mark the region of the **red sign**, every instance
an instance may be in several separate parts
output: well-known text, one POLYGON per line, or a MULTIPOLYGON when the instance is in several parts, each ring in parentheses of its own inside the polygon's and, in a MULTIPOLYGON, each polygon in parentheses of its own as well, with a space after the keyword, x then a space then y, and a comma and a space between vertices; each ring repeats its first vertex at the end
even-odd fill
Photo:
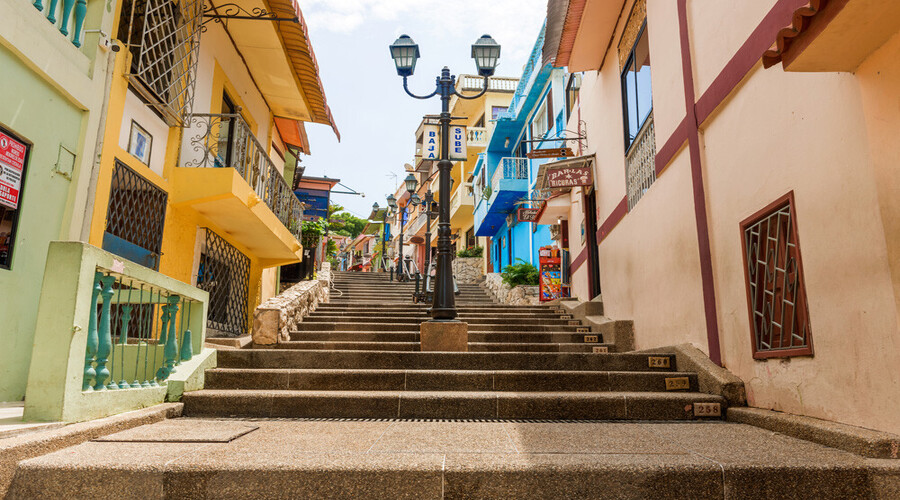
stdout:
POLYGON ((4 205, 13 209, 17 208, 19 200, 22 178, 27 150, 27 145, 16 140, 12 137, 0 131, 0 204, 4 205))
POLYGON ((539 211, 539 209, 535 208, 519 208, 517 211, 517 218, 518 222, 536 222, 539 211))
POLYGON ((569 148, 557 148, 553 149, 536 149, 526 154, 526 158, 533 159, 554 158, 569 157, 574 156, 573 151, 569 148))
POLYGON ((557 188, 564 188, 580 186, 588 186, 593 184, 592 168, 590 164, 579 166, 566 166, 548 169, 547 174, 548 187, 552 189, 557 188))

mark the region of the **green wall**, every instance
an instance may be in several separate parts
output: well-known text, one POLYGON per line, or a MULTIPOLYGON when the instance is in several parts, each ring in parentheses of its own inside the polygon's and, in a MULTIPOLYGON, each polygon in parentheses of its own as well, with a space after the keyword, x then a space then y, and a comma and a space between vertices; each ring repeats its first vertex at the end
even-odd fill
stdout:
POLYGON ((63 214, 68 200, 70 181, 67 177, 55 172, 62 147, 78 153, 84 112, 73 105, 38 75, 33 72, 14 54, 0 45, 0 67, 2 71, 2 92, 0 96, 0 123, 33 143, 28 164, 11 270, 0 269, 0 375, 0 401, 23 400, 31 355, 36 317, 49 241, 61 239, 63 214))

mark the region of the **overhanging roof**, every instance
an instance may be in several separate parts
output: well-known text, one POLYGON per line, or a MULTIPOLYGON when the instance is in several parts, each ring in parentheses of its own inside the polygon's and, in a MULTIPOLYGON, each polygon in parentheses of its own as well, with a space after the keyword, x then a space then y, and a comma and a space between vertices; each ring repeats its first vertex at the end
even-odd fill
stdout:
POLYGON ((227 13, 227 4, 235 4, 248 12, 267 11, 280 18, 294 18, 297 22, 281 21, 232 20, 228 23, 226 29, 274 116, 289 119, 330 125, 340 140, 340 135, 326 101, 317 63, 308 34, 307 26, 296 0, 210 0, 210 4, 221 14, 227 13))
POLYGON ((544 42, 543 61, 556 67, 568 67, 570 72, 576 72, 601 69, 603 57, 610 46, 618 20, 626 4, 625 0, 549 0, 547 10, 547 35, 544 42))

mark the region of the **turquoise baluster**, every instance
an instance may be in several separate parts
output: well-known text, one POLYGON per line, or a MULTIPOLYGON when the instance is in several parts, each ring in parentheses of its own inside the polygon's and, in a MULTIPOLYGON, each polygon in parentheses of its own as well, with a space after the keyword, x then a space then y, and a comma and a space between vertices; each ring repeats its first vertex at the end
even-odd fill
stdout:
MULTIPOLYGON (((120 331, 119 340, 118 344, 121 345, 121 354, 122 378, 118 384, 119 388, 124 389, 131 388, 125 377, 125 347, 127 344, 128 330, 133 306, 130 304, 122 307, 123 312, 120 331)), ((129 289, 129 300, 131 293, 129 289)))
POLYGON ((34 7, 41 12, 42 12, 44 7, 43 8, 42 0, 35 0, 33 4, 34 7))
POLYGON ((55 25, 56 19, 55 15, 57 10, 58 0, 50 0, 50 4, 49 9, 47 16, 48 21, 55 25))
MULTIPOLYGON (((161 306, 162 313, 161 318, 161 327, 159 337, 153 351, 153 362, 152 366, 156 366, 158 347, 165 344, 167 340, 167 332, 170 315, 168 306, 161 306)), ((163 360, 163 363, 157 371, 151 382, 151 386, 159 386, 157 381, 162 373, 165 365, 163 360)))
POLYGON ((75 22, 73 38, 72 42, 75 46, 80 48, 82 44, 81 40, 82 28, 87 12, 86 0, 77 0, 75 8, 75 22))
POLYGON ((168 327, 168 331, 164 345, 164 360, 163 364, 158 370, 156 374, 156 379, 161 382, 167 379, 170 374, 174 372, 175 359, 177 354, 177 340, 175 334, 175 319, 178 308, 177 303, 179 300, 179 296, 168 296, 168 306, 163 306, 164 314, 163 324, 164 330, 168 327))
POLYGON ((103 390, 108 388, 117 388, 113 383, 111 387, 106 386, 106 382, 110 377, 110 373, 107 367, 108 360, 112 347, 110 321, 111 299, 113 292, 112 286, 115 281, 115 276, 105 276, 100 279, 102 286, 101 296, 103 300, 100 319, 96 367, 96 378, 94 386, 94 390, 103 390))
POLYGON ((68 29, 69 18, 70 18, 75 2, 75 0, 63 0, 63 11, 61 24, 59 30, 62 34, 67 36, 69 34, 68 29))
POLYGON ((90 305, 90 315, 87 338, 84 375, 82 391, 92 391, 92 382, 96 376, 96 372, 93 366, 94 358, 97 352, 98 346, 97 317, 97 307, 99 294, 101 290, 101 285, 100 280, 103 275, 99 272, 95 272, 90 305))
MULTIPOLYGON (((181 361, 189 361, 193 357, 192 346, 192 332, 189 328, 183 331, 183 335, 180 354, 181 361)), ((190 316, 191 302, 187 302, 186 313, 184 308, 182 314, 187 316, 188 328, 190 325, 190 316)))

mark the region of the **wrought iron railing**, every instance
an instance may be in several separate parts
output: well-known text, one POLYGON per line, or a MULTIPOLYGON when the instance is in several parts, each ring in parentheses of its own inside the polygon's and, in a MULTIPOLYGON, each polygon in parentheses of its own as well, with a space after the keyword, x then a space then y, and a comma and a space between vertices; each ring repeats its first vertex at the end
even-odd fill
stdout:
POLYGON ((192 309, 202 311, 202 303, 176 294, 164 288, 140 281, 101 267, 96 267, 88 310, 91 314, 88 324, 82 387, 82 391, 118 390, 157 387, 177 370, 176 366, 193 358, 193 336, 190 317, 192 309))
POLYGON ((488 130, 484 127, 469 127, 467 130, 467 145, 473 147, 483 147, 487 145, 488 135, 488 130))
POLYGON ((494 193, 500 191, 500 180, 511 180, 522 179, 526 180, 529 178, 528 169, 528 158, 505 157, 500 160, 492 178, 491 188, 494 193))
POLYGON ((46 10, 46 18, 52 25, 57 26, 61 34, 71 41, 74 46, 81 47, 83 34, 82 29, 87 12, 87 0, 68 1, 64 1, 60 4, 59 0, 49 0, 48 5, 45 7, 42 0, 34 0, 32 4, 39 12, 44 13, 46 10))
POLYGON ((187 135, 190 139, 191 150, 183 152, 184 167, 232 168, 238 171, 242 177, 295 237, 300 241, 303 211, 300 203, 288 183, 272 162, 265 149, 252 133, 248 124, 239 114, 195 114, 190 117, 190 127, 187 135))
POLYGON ((632 209, 656 179, 655 159, 656 153, 655 132, 652 112, 636 137, 626 155, 626 181, 628 209, 632 209))

